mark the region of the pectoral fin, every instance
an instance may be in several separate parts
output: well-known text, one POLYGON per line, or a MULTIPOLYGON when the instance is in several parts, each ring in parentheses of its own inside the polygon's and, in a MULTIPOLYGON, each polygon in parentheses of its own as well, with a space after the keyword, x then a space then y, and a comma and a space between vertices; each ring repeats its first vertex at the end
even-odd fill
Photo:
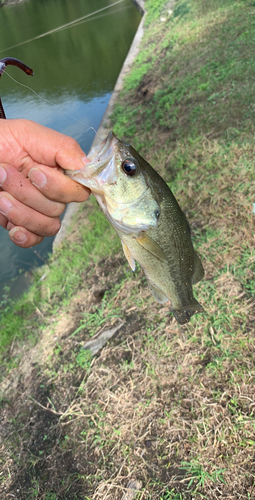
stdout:
POLYGON ((163 251, 158 244, 145 233, 142 233, 140 236, 136 237, 136 241, 144 248, 159 259, 164 262, 167 262, 167 259, 163 251))
POLYGON ((133 272, 134 271, 135 271, 136 266, 135 261, 131 254, 129 249, 125 243, 121 240, 122 245, 124 253, 124 254, 133 272))

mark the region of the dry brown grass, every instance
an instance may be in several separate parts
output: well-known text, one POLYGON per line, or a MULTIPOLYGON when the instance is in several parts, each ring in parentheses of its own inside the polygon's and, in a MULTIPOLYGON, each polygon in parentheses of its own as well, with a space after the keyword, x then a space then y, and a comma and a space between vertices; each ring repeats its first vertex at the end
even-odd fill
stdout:
MULTIPOLYGON (((254 365, 254 332, 238 327, 234 333, 217 329, 212 320, 213 310, 205 303, 209 316, 194 320, 191 326, 179 327, 172 318, 167 307, 159 307, 152 299, 140 272, 132 281, 124 279, 121 286, 114 259, 97 266, 96 274, 104 292, 100 298, 94 283, 96 278, 88 271, 86 288, 73 298, 61 328, 52 324, 52 346, 47 358, 35 365, 28 379, 18 369, 19 382, 14 392, 2 404, 2 422, 3 442, 2 455, 5 459, 2 473, 6 478, 2 492, 3 498, 8 498, 8 492, 20 499, 33 497, 47 499, 50 491, 57 498, 122 499, 129 480, 134 479, 142 482, 139 498, 154 499, 169 498, 172 490, 178 499, 200 498, 199 492, 209 499, 220 498, 252 499, 254 479, 254 412, 255 408, 254 365), (103 326, 107 328, 121 319, 124 325, 118 336, 83 370, 75 361, 85 337, 98 328, 93 325, 71 337, 84 313, 93 314, 104 301, 103 326), (114 309, 117 317, 107 320, 109 310, 114 309), (184 468, 183 462, 193 464, 193 469, 184 468), (204 475, 204 483, 196 488, 201 478, 201 470, 204 475), (200 466, 200 477, 194 467, 200 466), (188 487, 193 476, 194 482, 188 487)), ((214 302, 218 300, 248 308, 247 300, 240 291, 240 284, 229 271, 214 279, 215 293, 214 302)), ((226 314, 227 320, 231 324, 232 318, 226 314)))

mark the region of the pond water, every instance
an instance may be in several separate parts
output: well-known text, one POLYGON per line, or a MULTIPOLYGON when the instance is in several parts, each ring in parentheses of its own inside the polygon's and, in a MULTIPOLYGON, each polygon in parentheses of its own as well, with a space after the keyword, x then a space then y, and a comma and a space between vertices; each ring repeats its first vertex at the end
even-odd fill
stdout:
MULTIPOLYGON (((34 70, 34 77, 27 76, 18 68, 9 65, 0 82, 0 93, 7 118, 27 118, 71 136, 77 140, 87 154, 95 133, 87 128, 91 126, 97 129, 106 108, 119 73, 140 21, 140 15, 131 0, 114 1, 109 0, 26 0, 21 3, 0 8, 0 58, 10 56, 20 59, 34 70), (29 86, 44 99, 41 99, 24 86, 29 86), (18 84, 8 77, 8 74, 23 85, 18 84), (100 11, 91 16, 94 11, 100 11)), ((53 238, 47 238, 39 245, 30 249, 20 249, 11 242, 6 231, 0 227, 0 303, 5 285, 11 286, 11 296, 17 295, 29 284, 29 276, 27 272, 35 266, 43 264, 52 248, 53 238)))

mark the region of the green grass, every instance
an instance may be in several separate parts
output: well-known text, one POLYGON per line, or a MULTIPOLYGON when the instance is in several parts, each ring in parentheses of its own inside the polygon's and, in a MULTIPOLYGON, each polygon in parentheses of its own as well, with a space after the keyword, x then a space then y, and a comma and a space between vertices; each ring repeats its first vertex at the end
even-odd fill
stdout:
MULTIPOLYGON (((99 209, 94 199, 93 202, 93 208, 86 218, 86 225, 81 220, 79 223, 79 241, 75 243, 64 243, 60 252, 55 254, 47 279, 47 284, 52 301, 61 300, 69 300, 73 292, 78 289, 82 282, 84 277, 84 272, 88 265, 98 262, 103 256, 108 255, 109 250, 114 254, 120 247, 119 242, 115 235, 115 233, 99 209)), ((39 306, 41 298, 40 289, 36 298, 39 306)))
MULTIPOLYGON (((176 2, 173 15, 168 16, 159 28, 158 24, 153 24, 145 34, 144 44, 131 74, 127 77, 122 96, 124 102, 127 91, 129 95, 129 107, 124 113, 120 102, 113 114, 114 128, 118 134, 129 139, 134 138, 134 146, 141 145, 141 135, 147 138, 143 145, 150 143, 153 135, 152 120, 156 127, 160 126, 165 130, 169 130, 174 139, 190 137, 195 138, 202 133, 211 137, 223 137, 230 140, 245 133, 252 138, 254 131, 254 111, 253 107, 254 83, 254 55, 255 42, 254 37, 255 15, 252 2, 242 0, 231 2, 189 0, 184 2, 176 2), (132 109, 132 89, 135 93, 139 87, 147 87, 149 93, 137 108, 137 101, 132 109), (127 122, 133 126, 126 127, 127 122)), ((154 5, 158 17, 163 3, 154 5)))
POLYGON ((181 461, 181 469, 185 471, 191 477, 188 484, 188 490, 195 482, 196 486, 195 491, 200 487, 204 488, 205 484, 211 481, 214 482, 224 482, 224 473, 225 469, 216 469, 210 473, 204 469, 204 467, 196 460, 192 460, 191 462, 181 461))
POLYGON ((160 496, 160 500, 184 500, 184 498, 182 494, 177 492, 173 489, 170 490, 167 488, 164 493, 163 496, 160 496))
POLYGON ((96 263, 110 252, 115 253, 119 250, 120 244, 113 230, 93 199, 91 207, 93 207, 86 216, 86 225, 79 221, 79 240, 73 243, 65 242, 60 251, 53 255, 47 265, 37 269, 34 274, 34 283, 29 292, 16 301, 11 301, 7 290, 2 302, 2 306, 0 322, 0 356, 4 355, 9 345, 15 340, 26 339, 33 343, 38 335, 38 328, 47 326, 47 318, 56 313, 58 309, 64 305, 67 307, 73 295, 83 283, 87 266, 91 266, 93 273, 93 267, 96 263))

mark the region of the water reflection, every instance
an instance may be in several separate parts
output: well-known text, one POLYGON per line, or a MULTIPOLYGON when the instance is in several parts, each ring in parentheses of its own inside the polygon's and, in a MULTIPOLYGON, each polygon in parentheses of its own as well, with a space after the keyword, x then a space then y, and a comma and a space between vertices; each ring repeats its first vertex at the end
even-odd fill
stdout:
MULTIPOLYGON (((97 129, 107 105, 116 80, 140 20, 140 16, 130 0, 125 0, 120 4, 81 23, 66 29, 18 46, 6 52, 5 48, 20 44, 28 40, 111 4, 111 0, 77 0, 73 2, 66 0, 26 0, 25 2, 0 9, 0 57, 12 56, 22 60, 34 69, 35 77, 29 77, 16 68, 8 66, 7 70, 10 75, 26 86, 30 86, 47 101, 42 101, 26 88, 18 85, 4 73, 0 83, 0 92, 7 118, 27 118, 71 136, 77 140, 86 153, 89 149, 95 133, 87 128, 91 126, 97 129)), ((28 270, 34 265, 40 265, 51 248, 53 238, 49 238, 33 249, 20 249, 11 242, 6 231, 0 228, 0 296, 3 285, 19 274, 19 270, 28 270)), ((18 280, 22 287, 22 279, 18 280)))

